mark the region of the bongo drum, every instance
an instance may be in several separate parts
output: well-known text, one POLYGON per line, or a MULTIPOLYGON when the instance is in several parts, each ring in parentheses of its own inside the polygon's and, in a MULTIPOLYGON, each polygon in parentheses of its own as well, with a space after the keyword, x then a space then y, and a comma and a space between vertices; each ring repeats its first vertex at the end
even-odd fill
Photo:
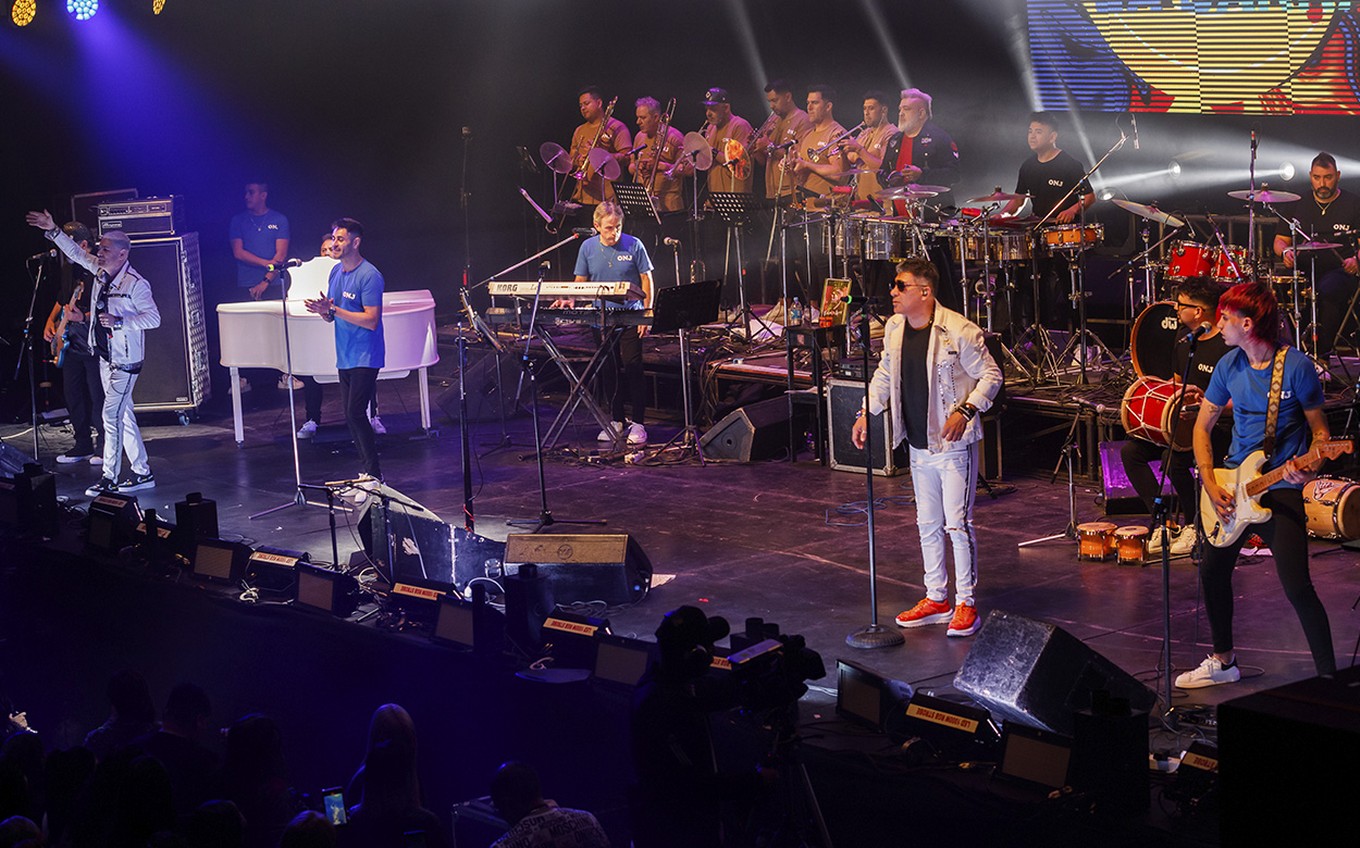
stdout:
POLYGON ((1105 561, 1114 551, 1114 535, 1117 525, 1110 522, 1087 522, 1077 525, 1078 547, 1078 559, 1088 561, 1105 561))
POLYGON ((1116 559, 1118 564, 1141 564, 1146 558, 1148 540, 1150 535, 1148 528, 1140 526, 1124 526, 1117 528, 1114 532, 1116 551, 1116 559))

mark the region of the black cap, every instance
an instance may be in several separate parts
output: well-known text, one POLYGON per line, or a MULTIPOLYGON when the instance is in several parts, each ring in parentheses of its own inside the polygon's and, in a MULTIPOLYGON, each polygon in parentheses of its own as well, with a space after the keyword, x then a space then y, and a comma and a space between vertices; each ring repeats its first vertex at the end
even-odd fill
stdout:
POLYGON ((714 87, 709 89, 705 93, 703 103, 706 106, 710 106, 729 103, 729 96, 727 90, 719 87, 714 87))

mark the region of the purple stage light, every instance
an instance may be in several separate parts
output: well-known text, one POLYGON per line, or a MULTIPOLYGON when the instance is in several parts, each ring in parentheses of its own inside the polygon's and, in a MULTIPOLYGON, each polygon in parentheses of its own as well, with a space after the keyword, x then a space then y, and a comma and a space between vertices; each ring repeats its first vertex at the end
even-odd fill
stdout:
POLYGON ((72 15, 79 21, 84 21, 90 19, 97 13, 99 6, 98 0, 67 0, 66 5, 68 13, 72 15))

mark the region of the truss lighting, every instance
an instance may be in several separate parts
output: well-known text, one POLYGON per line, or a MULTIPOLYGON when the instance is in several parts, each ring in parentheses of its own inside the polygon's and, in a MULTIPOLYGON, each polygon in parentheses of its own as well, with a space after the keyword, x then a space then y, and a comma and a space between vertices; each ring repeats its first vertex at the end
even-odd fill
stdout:
POLYGON ((11 16, 14 23, 18 26, 25 26, 29 24, 34 20, 36 13, 36 0, 15 0, 12 7, 11 16))
POLYGON ((77 21, 84 21, 90 19, 97 13, 99 6, 98 0, 67 0, 66 7, 68 13, 75 17, 77 21))

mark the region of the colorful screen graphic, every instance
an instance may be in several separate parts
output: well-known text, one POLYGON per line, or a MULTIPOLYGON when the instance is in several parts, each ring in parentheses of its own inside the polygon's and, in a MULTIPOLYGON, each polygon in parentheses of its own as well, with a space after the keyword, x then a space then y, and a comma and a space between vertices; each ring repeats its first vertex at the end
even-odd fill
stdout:
POLYGON ((1192 113, 1321 114, 1360 114, 1360 20, 1353 3, 1318 0, 1085 0, 1027 0, 1030 54, 1041 101, 1045 109, 1192 113))

